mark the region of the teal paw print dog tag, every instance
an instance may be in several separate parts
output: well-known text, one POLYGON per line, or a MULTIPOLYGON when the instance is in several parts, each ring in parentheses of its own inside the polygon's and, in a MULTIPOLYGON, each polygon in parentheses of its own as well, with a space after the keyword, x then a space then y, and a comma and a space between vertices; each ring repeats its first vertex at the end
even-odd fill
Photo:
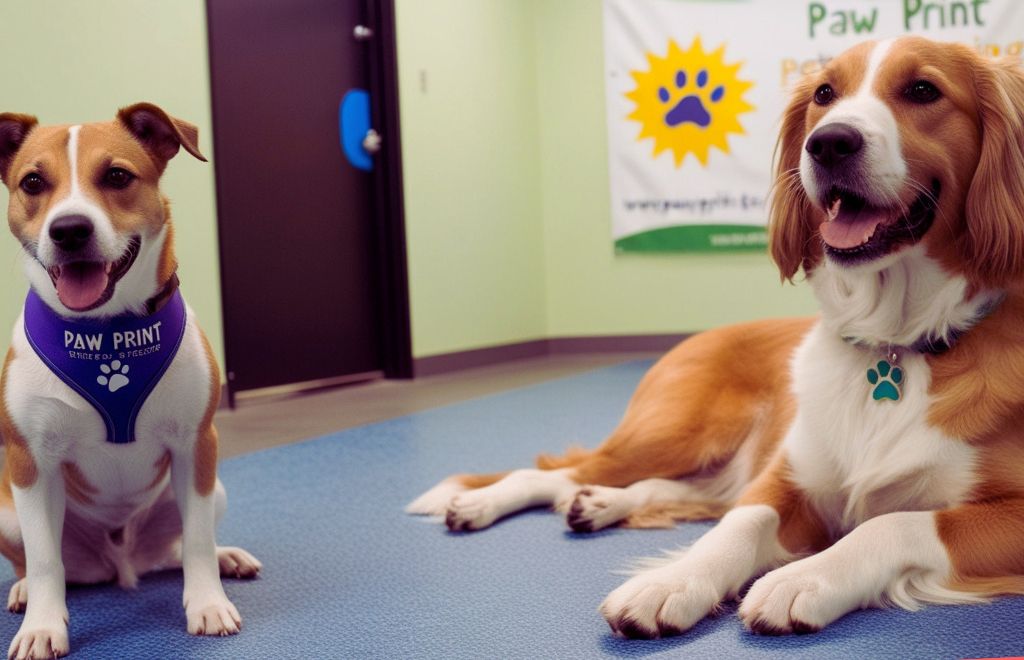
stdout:
POLYGON ((872 393, 873 399, 877 401, 887 400, 898 401, 901 396, 901 384, 903 380, 903 373, 901 368, 892 366, 889 362, 883 360, 878 362, 876 366, 867 370, 867 381, 874 386, 872 393))

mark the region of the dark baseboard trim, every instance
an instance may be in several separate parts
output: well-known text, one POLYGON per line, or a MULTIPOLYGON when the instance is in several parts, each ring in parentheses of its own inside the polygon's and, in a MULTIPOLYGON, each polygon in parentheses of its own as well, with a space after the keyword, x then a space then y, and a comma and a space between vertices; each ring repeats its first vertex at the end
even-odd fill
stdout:
MULTIPOLYGON (((549 355, 592 354, 619 352, 665 352, 692 334, 689 333, 674 334, 560 337, 519 342, 478 349, 442 354, 415 359, 413 365, 416 377, 434 376, 473 368, 494 365, 512 361, 549 355)), ((229 398, 227 385, 223 384, 219 408, 224 409, 229 408, 229 398)))
POLYGON ((604 353, 613 352, 662 352, 667 351, 691 335, 687 333, 673 334, 604 336, 559 337, 547 340, 549 347, 548 354, 554 354, 604 353))
POLYGON ((414 359, 414 373, 416 377, 430 376, 516 360, 543 356, 548 354, 548 340, 541 339, 470 350, 442 354, 414 359))
POLYGON ((552 355, 621 352, 664 352, 691 335, 686 333, 673 334, 561 337, 526 341, 464 351, 460 351, 414 359, 414 372, 417 377, 431 376, 522 359, 552 355))

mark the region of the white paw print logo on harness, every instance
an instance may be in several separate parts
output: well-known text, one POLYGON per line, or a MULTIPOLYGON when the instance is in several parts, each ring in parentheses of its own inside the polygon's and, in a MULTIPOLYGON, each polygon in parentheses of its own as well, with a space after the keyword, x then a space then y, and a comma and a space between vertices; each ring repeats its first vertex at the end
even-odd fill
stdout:
POLYGON ((130 381, 126 374, 129 372, 129 365, 122 364, 120 360, 114 360, 109 365, 105 364, 100 365, 101 374, 97 378, 97 383, 102 386, 106 386, 111 393, 115 392, 127 385, 130 381))

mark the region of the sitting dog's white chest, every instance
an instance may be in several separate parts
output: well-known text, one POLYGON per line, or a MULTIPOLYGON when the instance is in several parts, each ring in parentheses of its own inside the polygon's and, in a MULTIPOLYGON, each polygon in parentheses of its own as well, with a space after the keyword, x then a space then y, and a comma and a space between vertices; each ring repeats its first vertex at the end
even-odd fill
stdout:
POLYGON ((825 519, 839 523, 835 533, 843 534, 870 517, 894 511, 942 508, 963 500, 972 486, 974 451, 969 445, 928 425, 930 369, 924 356, 905 352, 896 363, 902 373, 895 377, 882 354, 847 344, 825 331, 820 323, 813 329, 794 356, 793 373, 798 409, 793 428, 784 442, 796 482, 808 492, 825 519), (885 397, 899 390, 898 401, 885 397))

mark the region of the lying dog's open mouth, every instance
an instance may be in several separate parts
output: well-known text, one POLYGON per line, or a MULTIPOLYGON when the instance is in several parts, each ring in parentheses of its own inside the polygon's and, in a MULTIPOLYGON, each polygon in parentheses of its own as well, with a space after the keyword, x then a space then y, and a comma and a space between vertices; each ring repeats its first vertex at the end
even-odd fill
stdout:
POLYGON ((84 261, 73 261, 51 267, 48 271, 61 303, 73 311, 87 311, 99 307, 112 297, 116 284, 134 263, 140 248, 140 238, 134 237, 121 257, 112 262, 84 261))
POLYGON ((846 265, 871 260, 886 254, 899 245, 913 243, 921 239, 931 226, 934 220, 941 188, 940 181, 933 179, 930 191, 923 191, 907 209, 880 208, 872 206, 861 195, 835 186, 830 190, 826 202, 826 221, 820 225, 819 231, 827 253, 833 259, 846 265))

